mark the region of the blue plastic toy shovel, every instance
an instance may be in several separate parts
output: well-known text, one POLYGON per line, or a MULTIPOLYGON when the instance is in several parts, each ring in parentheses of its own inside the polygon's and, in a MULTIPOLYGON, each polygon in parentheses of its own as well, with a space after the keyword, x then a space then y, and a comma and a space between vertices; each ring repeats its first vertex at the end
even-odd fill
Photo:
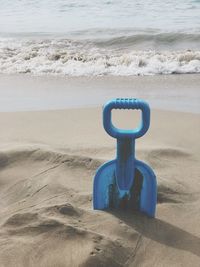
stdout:
POLYGON ((146 164, 140 161, 135 158, 135 139, 144 135, 148 130, 150 123, 150 109, 148 104, 142 100, 138 99, 117 98, 106 103, 103 110, 103 123, 105 131, 111 136, 117 139, 117 155, 116 159, 105 163, 97 170, 94 180, 93 195, 93 203, 94 209, 102 210, 107 209, 118 209, 120 208, 125 209, 138 210, 145 213, 149 216, 154 217, 156 208, 157 196, 157 187, 156 178, 151 168, 146 164), (142 120, 139 128, 131 130, 124 130, 116 128, 112 123, 111 118, 112 109, 139 109, 142 113, 142 120))

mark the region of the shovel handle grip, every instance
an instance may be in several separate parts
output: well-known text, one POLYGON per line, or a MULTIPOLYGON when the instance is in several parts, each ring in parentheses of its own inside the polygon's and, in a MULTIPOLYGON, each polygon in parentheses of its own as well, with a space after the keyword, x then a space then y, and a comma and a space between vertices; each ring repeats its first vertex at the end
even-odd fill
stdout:
POLYGON ((106 103, 103 110, 103 123, 105 131, 111 136, 115 138, 138 138, 144 135, 147 131, 149 127, 150 123, 150 109, 148 104, 144 101, 140 99, 128 98, 116 98, 106 103), (112 109, 138 109, 142 111, 142 120, 140 125, 138 128, 130 130, 124 130, 116 128, 112 123, 112 115, 111 113, 112 109))

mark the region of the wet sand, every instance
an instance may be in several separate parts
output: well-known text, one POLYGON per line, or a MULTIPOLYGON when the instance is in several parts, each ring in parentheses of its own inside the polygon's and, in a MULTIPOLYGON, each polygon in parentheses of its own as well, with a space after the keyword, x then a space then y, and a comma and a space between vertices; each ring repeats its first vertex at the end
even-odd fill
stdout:
POLYGON ((200 113, 200 74, 180 75, 169 75, 147 76, 117 77, 113 76, 95 77, 64 77, 34 76, 22 74, 20 75, 4 75, 0 74, 0 111, 15 111, 38 110, 51 110, 82 107, 90 107, 101 106, 109 99, 117 97, 131 97, 142 98, 149 102, 152 108, 196 113, 200 113))

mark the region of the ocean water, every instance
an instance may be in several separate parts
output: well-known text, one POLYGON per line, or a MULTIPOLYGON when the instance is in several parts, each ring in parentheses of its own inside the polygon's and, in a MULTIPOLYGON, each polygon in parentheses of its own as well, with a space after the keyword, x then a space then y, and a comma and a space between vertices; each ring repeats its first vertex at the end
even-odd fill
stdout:
POLYGON ((0 73, 30 73, 36 75, 41 75, 45 74, 66 76, 99 75, 146 75, 184 73, 200 73, 200 0, 83 0, 0 0, 0 73))

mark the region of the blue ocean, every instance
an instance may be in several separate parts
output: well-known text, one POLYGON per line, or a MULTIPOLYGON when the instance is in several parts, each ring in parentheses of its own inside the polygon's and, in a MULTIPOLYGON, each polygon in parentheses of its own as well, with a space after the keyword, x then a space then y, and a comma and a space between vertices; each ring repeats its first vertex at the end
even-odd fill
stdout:
POLYGON ((111 0, 26 0, 0 0, 0 73, 29 73, 35 75, 86 76, 117 75, 116 76, 195 73, 200 73, 200 0, 111 0))

